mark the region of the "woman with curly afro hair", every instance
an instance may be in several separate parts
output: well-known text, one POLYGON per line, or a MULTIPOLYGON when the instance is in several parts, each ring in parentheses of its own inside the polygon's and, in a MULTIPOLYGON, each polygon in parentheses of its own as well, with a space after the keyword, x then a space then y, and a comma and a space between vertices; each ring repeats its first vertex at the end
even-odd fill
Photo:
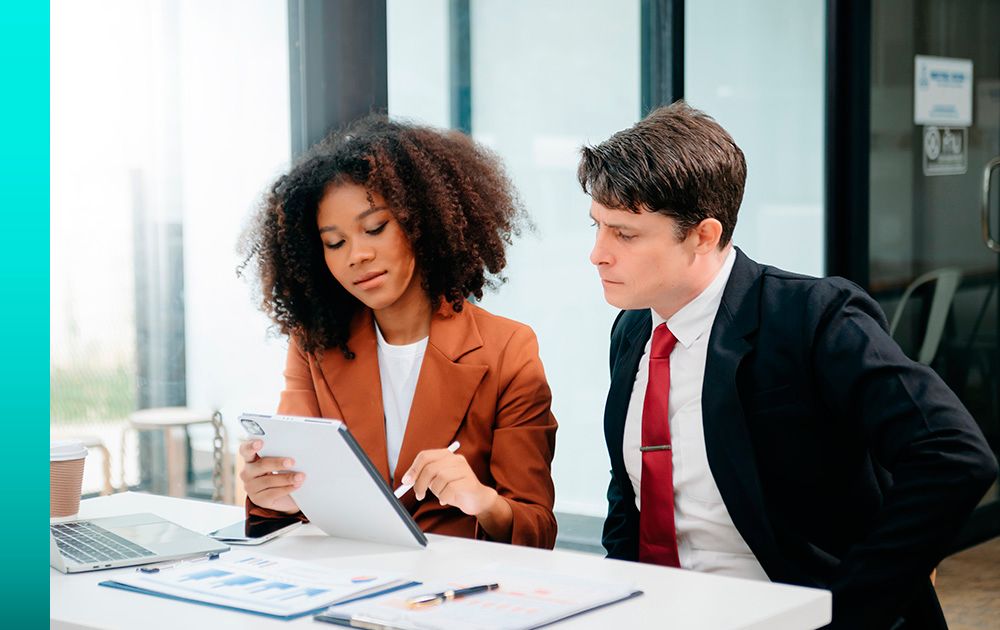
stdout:
MULTIPOLYGON (((506 264, 505 250, 523 217, 512 187, 496 158, 465 135, 397 122, 375 114, 325 138, 271 187, 245 244, 261 281, 263 308, 290 342, 279 414, 342 419, 390 486, 413 482, 413 490, 400 499, 423 531, 552 548, 556 532, 551 464, 557 424, 550 410, 551 397, 533 333, 529 326, 493 315, 468 301, 469 296, 480 298, 506 264), (453 440, 461 443, 457 453, 445 449, 453 440)), ((257 456, 263 442, 259 438, 241 445, 248 512, 257 516, 302 515, 289 492, 311 481, 299 472, 285 472, 284 458, 257 456)))

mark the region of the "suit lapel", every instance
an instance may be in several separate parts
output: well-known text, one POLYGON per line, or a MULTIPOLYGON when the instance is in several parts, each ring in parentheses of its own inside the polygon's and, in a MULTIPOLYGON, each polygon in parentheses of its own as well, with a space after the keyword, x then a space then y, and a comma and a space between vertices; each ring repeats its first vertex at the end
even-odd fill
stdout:
POLYGON ((628 485, 631 493, 631 488, 625 467, 622 453, 624 425, 640 358, 651 333, 651 313, 647 310, 626 313, 621 322, 624 327, 624 340, 616 355, 605 411, 605 435, 613 471, 617 479, 623 480, 623 485, 628 485))
MULTIPOLYGON (((393 480, 396 484, 421 450, 446 448, 455 437, 465 417, 477 388, 488 370, 488 365, 458 363, 460 358, 484 344, 472 312, 475 307, 467 302, 461 313, 455 313, 446 302, 432 318, 428 343, 419 376, 393 480)), ((413 493, 408 493, 402 501, 409 509, 415 501, 413 493)))
POLYGON ((321 370, 324 378, 348 428, 384 479, 388 482, 389 476, 383 404, 381 396, 381 383, 378 365, 376 336, 371 310, 364 309, 353 319, 348 345, 355 355, 355 359, 346 359, 338 349, 325 349, 320 362, 321 370))
POLYGON ((737 249, 737 258, 730 276, 710 335, 702 395, 703 422, 709 466, 733 522, 771 579, 780 579, 787 574, 767 516, 754 456, 754 450, 747 427, 737 389, 737 371, 743 358, 753 349, 752 341, 759 326, 760 267, 737 249))

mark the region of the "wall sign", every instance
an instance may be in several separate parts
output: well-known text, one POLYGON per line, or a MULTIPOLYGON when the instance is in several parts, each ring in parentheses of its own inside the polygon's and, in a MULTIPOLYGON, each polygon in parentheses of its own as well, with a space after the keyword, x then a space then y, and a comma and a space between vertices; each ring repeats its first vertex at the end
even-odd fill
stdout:
POLYGON ((914 123, 918 125, 945 125, 955 127, 967 127, 972 125, 972 101, 973 61, 964 59, 936 57, 916 55, 914 67, 914 123))
POLYGON ((928 126, 924 128, 923 141, 923 174, 928 176, 963 174, 967 171, 967 129, 963 127, 946 127, 928 126))

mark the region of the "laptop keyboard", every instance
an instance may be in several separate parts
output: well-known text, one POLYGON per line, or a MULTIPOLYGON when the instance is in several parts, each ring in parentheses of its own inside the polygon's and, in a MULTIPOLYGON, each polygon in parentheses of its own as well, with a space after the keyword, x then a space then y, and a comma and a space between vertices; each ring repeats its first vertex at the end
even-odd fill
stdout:
POLYGON ((50 524, 50 529, 62 554, 75 561, 83 563, 107 562, 155 556, 150 550, 133 543, 103 528, 85 521, 50 524))

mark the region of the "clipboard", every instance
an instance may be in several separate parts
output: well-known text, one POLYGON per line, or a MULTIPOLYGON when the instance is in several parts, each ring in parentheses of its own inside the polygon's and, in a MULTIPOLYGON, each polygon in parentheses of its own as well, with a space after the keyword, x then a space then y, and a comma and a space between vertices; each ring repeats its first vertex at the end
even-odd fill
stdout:
POLYGON ((259 455, 294 458, 294 470, 306 473, 306 482, 290 495, 309 520, 330 536, 412 548, 424 548, 427 544, 427 538, 394 494, 343 422, 338 420, 280 415, 244 414, 240 416, 241 424, 251 438, 260 438, 264 444, 259 455))

